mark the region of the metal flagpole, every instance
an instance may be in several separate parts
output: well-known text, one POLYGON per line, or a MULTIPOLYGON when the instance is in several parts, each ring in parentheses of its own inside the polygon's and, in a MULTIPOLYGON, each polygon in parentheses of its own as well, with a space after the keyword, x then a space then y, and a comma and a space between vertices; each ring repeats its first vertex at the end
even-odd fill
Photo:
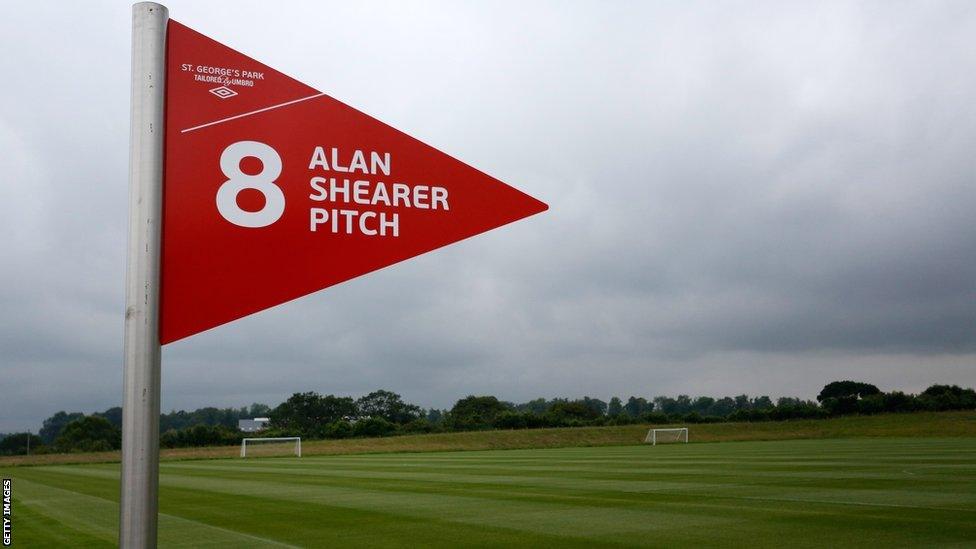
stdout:
POLYGON ((149 2, 133 4, 132 31, 129 191, 129 229, 126 274, 126 305, 124 327, 123 404, 121 485, 119 545, 123 548, 151 548, 156 546, 157 531, 160 387, 159 299, 164 127, 165 60, 168 11, 164 6, 149 2))

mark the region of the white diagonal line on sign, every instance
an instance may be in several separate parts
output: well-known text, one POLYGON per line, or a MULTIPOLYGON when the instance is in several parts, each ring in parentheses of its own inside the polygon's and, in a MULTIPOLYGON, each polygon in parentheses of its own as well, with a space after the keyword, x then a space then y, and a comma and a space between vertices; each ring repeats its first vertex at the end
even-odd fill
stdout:
POLYGON ((181 130, 181 133, 186 133, 232 120, 260 113, 308 100, 324 96, 326 93, 320 93, 309 96, 290 101, 256 110, 225 118, 200 125, 181 130))

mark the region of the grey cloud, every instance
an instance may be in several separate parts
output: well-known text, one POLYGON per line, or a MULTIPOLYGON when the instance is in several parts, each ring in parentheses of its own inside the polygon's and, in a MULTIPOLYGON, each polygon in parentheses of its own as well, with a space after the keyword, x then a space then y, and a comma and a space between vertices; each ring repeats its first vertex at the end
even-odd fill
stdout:
MULTIPOLYGON (((374 3, 370 4, 169 2, 172 16, 549 202, 550 212, 171 345, 164 350, 164 409, 279 401, 295 390, 357 393, 388 387, 423 405, 444 407, 468 393, 493 393, 511 401, 546 395, 764 392, 808 396, 833 377, 860 377, 885 387, 918 390, 931 381, 976 384, 976 234, 973 221, 976 121, 973 114, 976 11, 969 3, 745 4, 542 3, 526 5, 374 3)), ((84 6, 17 5, 0 25, 0 62, 0 73, 12 77, 0 96, 0 431, 32 427, 56 409, 100 410, 119 402, 128 97, 128 2, 84 6)))

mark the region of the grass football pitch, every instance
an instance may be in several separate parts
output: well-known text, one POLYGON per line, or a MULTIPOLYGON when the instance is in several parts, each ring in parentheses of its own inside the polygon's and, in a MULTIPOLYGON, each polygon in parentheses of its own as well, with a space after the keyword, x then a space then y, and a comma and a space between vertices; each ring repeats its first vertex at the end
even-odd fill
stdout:
MULTIPOLYGON (((521 450, 356 455, 163 462, 161 469, 159 542, 164 547, 279 547, 283 546, 376 547, 458 546, 551 547, 633 546, 868 547, 931 546, 959 547, 976 545, 976 438, 881 438, 739 442, 521 450)), ((116 543, 118 487, 118 464, 88 464, 1 468, 0 475, 13 479, 13 546, 104 547, 116 543)))

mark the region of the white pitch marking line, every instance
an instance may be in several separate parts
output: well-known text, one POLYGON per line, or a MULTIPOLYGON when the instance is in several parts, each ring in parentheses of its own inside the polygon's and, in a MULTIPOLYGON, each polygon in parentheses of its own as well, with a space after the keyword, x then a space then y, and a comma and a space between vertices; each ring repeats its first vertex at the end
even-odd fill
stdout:
POLYGON ((271 106, 230 117, 181 130, 181 133, 186 133, 232 120, 264 112, 304 101, 317 98, 326 95, 325 93, 319 93, 314 95, 309 96, 271 106))

